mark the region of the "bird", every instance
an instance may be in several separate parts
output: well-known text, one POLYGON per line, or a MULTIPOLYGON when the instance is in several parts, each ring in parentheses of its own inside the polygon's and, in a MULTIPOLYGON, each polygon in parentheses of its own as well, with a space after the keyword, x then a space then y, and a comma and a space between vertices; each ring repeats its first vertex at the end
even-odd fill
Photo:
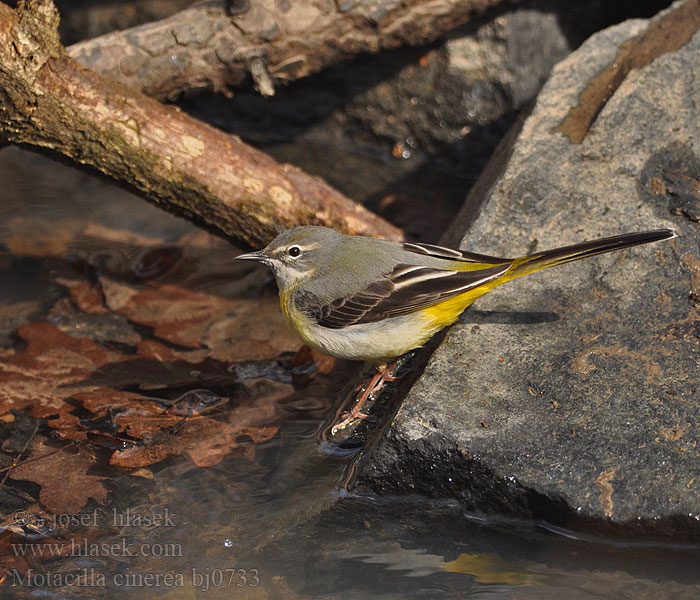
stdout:
POLYGON ((611 236, 513 258, 502 258, 423 243, 389 241, 370 237, 342 234, 333 229, 320 226, 297 226, 282 232, 262 250, 239 255, 236 259, 255 261, 265 265, 272 271, 278 286, 281 310, 287 322, 306 345, 324 354, 338 358, 373 363, 377 371, 351 410, 343 414, 331 431, 336 432, 355 420, 369 417, 360 410, 367 398, 386 381, 394 380, 390 373, 398 357, 425 344, 434 334, 455 322, 461 313, 478 298, 503 283, 553 266, 633 246, 677 237, 675 231, 667 228, 611 236))

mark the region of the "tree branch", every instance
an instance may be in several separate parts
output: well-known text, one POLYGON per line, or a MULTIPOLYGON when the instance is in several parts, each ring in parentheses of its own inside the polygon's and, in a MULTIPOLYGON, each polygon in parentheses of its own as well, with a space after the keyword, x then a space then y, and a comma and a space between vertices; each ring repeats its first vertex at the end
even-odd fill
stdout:
POLYGON ((274 84, 294 80, 316 72, 330 64, 363 53, 373 53, 383 49, 427 43, 491 7, 504 2, 499 0, 320 0, 313 2, 302 0, 205 0, 166 19, 126 30, 112 33, 70 46, 68 53, 80 63, 153 97, 170 99, 185 91, 206 89, 225 92, 253 79, 260 92, 266 95, 274 94, 274 84))
POLYGON ((57 33, 58 14, 51 0, 22 1, 16 11, 0 2, 0 127, 7 140, 52 149, 79 163, 90 166, 136 188, 162 207, 194 219, 252 246, 262 245, 283 229, 302 223, 327 225, 346 232, 401 239, 399 230, 345 197, 318 178, 312 177, 289 165, 280 165, 263 153, 246 145, 237 137, 228 135, 185 114, 81 66, 68 56, 59 41, 57 33))

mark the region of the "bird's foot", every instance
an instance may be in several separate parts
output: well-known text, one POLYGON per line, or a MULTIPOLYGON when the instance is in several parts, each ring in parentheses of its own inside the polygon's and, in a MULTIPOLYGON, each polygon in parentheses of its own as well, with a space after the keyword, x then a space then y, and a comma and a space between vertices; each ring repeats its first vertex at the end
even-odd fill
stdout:
MULTIPOLYGON (((352 409, 342 414, 340 420, 331 429, 331 434, 335 434, 346 427, 357 418, 363 420, 371 417, 368 415, 359 411, 365 402, 372 394, 376 394, 383 386, 385 382, 398 380, 400 378, 390 375, 398 359, 394 359, 391 363, 377 371, 371 379, 352 409)), ((358 388, 355 389, 355 394, 358 388)))
POLYGON ((342 414, 339 421, 332 427, 331 432, 334 435, 346 427, 355 420, 358 419, 363 420, 368 419, 371 421, 375 420, 374 417, 362 412, 351 410, 353 411, 347 411, 342 414))

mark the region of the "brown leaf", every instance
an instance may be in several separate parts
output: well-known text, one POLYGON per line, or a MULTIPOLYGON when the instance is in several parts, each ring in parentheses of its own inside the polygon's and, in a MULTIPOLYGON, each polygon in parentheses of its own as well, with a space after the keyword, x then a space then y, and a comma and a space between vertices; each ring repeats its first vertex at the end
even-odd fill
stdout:
POLYGON ((55 282, 65 287, 69 290, 71 300, 78 309, 86 313, 97 314, 103 314, 111 312, 105 305, 103 296, 100 290, 86 280, 78 279, 71 279, 59 277, 54 280, 55 282))
POLYGON ((157 406, 141 407, 138 411, 129 409, 119 413, 114 420, 128 435, 144 440, 141 444, 114 452, 109 464, 125 467, 144 467, 157 462, 169 455, 187 454, 197 466, 204 467, 216 465, 228 454, 242 444, 256 444, 269 439, 277 432, 278 427, 270 424, 278 418, 278 408, 279 400, 289 395, 288 385, 270 383, 268 394, 256 394, 251 402, 245 403, 215 417, 199 415, 184 418, 177 414, 177 405, 166 409, 157 406))
POLYGON ((328 374, 333 368, 336 360, 332 357, 318 352, 308 346, 304 345, 297 352, 294 356, 291 362, 293 367, 303 370, 312 369, 324 374, 328 374))
POLYGON ((80 419, 73 414, 78 405, 71 403, 71 399, 84 401, 92 395, 101 401, 103 409, 99 416, 104 416, 108 407, 114 407, 124 403, 144 401, 143 395, 116 389, 128 387, 157 388, 180 387, 201 387, 205 385, 230 385, 236 382, 235 375, 228 372, 227 365, 207 358, 197 363, 198 356, 185 355, 189 360, 182 360, 182 353, 174 353, 157 342, 142 343, 145 354, 122 354, 108 350, 88 339, 71 337, 47 323, 38 322, 23 326, 18 333, 28 345, 23 352, 6 354, 0 364, 0 414, 7 414, 12 410, 30 409, 30 415, 37 417, 58 417, 49 421, 49 425, 62 430, 68 439, 84 439, 85 428, 80 425, 80 419))
POLYGON ((45 562, 68 556, 73 556, 82 548, 86 548, 106 532, 94 523, 75 532, 67 530, 71 527, 63 527, 60 520, 55 520, 53 515, 45 511, 38 502, 23 509, 20 513, 27 522, 20 523, 17 511, 11 515, 1 524, 4 530, 0 535, 0 584, 9 576, 13 576, 13 571, 24 575, 30 568, 37 569, 38 564, 43 565, 45 562), (26 545, 27 553, 24 557, 17 547, 17 543, 26 545))
MULTIPOLYGON (((93 226, 85 230, 83 243, 72 245, 70 261, 63 263, 56 281, 67 288, 71 296, 55 306, 52 316, 71 336, 47 323, 32 323, 19 329, 18 334, 27 344, 23 351, 5 351, 0 366, 0 419, 12 409, 28 409, 33 417, 49 418, 48 423, 63 439, 84 443, 77 455, 66 450, 36 462, 49 461, 58 473, 77 472, 95 458, 95 452, 110 452, 113 465, 140 468, 174 454, 187 454, 197 466, 212 466, 241 445, 252 453, 255 445, 275 435, 279 400, 290 395, 289 385, 270 383, 271 393, 249 392, 238 381, 229 361, 276 358, 281 352, 297 346, 299 341, 286 329, 276 298, 249 298, 226 294, 226 286, 238 290, 234 275, 241 276, 241 265, 220 258, 228 246, 211 236, 191 236, 186 246, 169 247, 152 240, 125 238, 124 232, 93 226), (152 328, 155 336, 170 344, 107 332, 112 315, 123 324, 127 321, 152 328), (135 345, 135 352, 110 350, 92 340, 72 337, 84 329, 104 341, 135 345), (191 390, 174 402, 173 391, 191 390), (150 397, 151 390, 157 390, 162 399, 150 397), (172 276, 179 284, 168 283, 172 276)), ((42 499, 59 506, 71 503, 55 491, 55 483, 32 461, 16 469, 17 477, 35 481, 42 486, 42 499)), ((101 490, 93 489, 94 497, 101 498, 101 490)))
MULTIPOLYGON (((238 309, 243 301, 239 301, 217 297, 167 284, 157 288, 148 287, 125 298, 123 292, 117 305, 112 298, 113 292, 106 292, 108 304, 131 321, 143 325, 153 327, 155 336, 178 345, 193 348, 202 347, 202 336, 210 324, 220 318, 226 311, 238 309)), ((111 284, 107 289, 111 289, 115 286, 111 284)))
POLYGON ((71 249, 71 258, 55 281, 68 289, 72 304, 87 314, 107 314, 111 312, 125 316, 130 322, 152 328, 154 336, 168 343, 187 348, 207 350, 212 358, 225 361, 256 360, 269 359, 299 346, 299 339, 287 328, 276 297, 243 297, 240 292, 249 290, 251 283, 245 275, 251 267, 234 260, 234 249, 221 239, 204 232, 186 236, 176 245, 164 245, 155 240, 135 236, 129 232, 89 224, 79 241, 71 249))
POLYGON ((44 507, 55 514, 73 514, 78 512, 87 502, 91 498, 99 503, 103 502, 108 492, 103 483, 106 478, 87 474, 88 470, 97 463, 93 449, 83 446, 55 447, 49 444, 47 439, 39 435, 33 442, 30 459, 10 470, 10 478, 17 480, 26 480, 34 482, 41 486, 39 499, 44 507))
POLYGON ((117 282, 102 276, 100 280, 107 305, 114 311, 127 317, 131 322, 153 328, 153 336, 170 343, 189 348, 208 348, 210 357, 224 361, 256 360, 268 359, 298 346, 300 341, 289 329, 283 318, 276 298, 252 298, 226 297, 166 284, 156 284, 139 290, 123 282, 117 282))
POLYGON ((0 413, 4 414, 13 409, 22 409, 30 406, 34 407, 35 416, 45 416, 62 404, 64 399, 70 395, 70 386, 86 378, 100 366, 119 359, 118 355, 87 339, 77 339, 61 332, 50 324, 39 322, 26 325, 18 330, 18 336, 28 344, 23 352, 4 357, 0 365, 0 413))
POLYGON ((205 349, 186 351, 175 350, 171 347, 154 340, 143 340, 138 344, 137 353, 144 358, 150 358, 162 362, 172 362, 183 361, 191 363, 200 363, 209 355, 209 351, 205 349))
MULTIPOLYGON (((123 467, 144 467, 158 462, 170 455, 188 454, 194 463, 200 467, 209 467, 220 463, 226 455, 239 446, 236 440, 242 435, 248 435, 255 444, 270 439, 279 430, 275 425, 259 428, 240 428, 239 426, 205 417, 198 417, 187 421, 176 432, 162 429, 145 434, 145 443, 121 450, 115 451, 110 459, 110 464, 123 467)), ((161 419, 159 425, 164 426, 168 424, 167 420, 161 419)))
MULTIPOLYGON (((181 360, 180 355, 156 342, 144 342, 138 347, 146 354, 122 355, 105 349, 89 340, 72 338, 46 323, 35 323, 21 328, 20 334, 27 343, 26 351, 7 357, 0 367, 0 400, 5 411, 31 406, 31 415, 41 417, 53 417, 48 422, 63 438, 88 442, 114 451, 112 463, 121 466, 140 467, 156 463, 171 454, 188 453, 196 464, 205 466, 218 463, 224 455, 238 446, 236 439, 244 429, 269 425, 277 416, 276 403, 280 398, 289 394, 289 386, 269 383, 280 387, 272 394, 246 394, 256 398, 253 402, 247 401, 226 412, 223 418, 211 418, 206 411, 217 406, 216 395, 205 390, 188 392, 188 399, 195 403, 185 405, 183 398, 171 406, 138 393, 116 389, 120 387, 200 387, 208 383, 220 386, 230 386, 236 382, 235 376, 228 372, 225 365, 209 359, 197 363, 181 360), (112 429, 92 431, 95 422, 112 429), (124 440, 135 440, 125 447, 124 440)), ((76 460, 63 453, 63 460, 76 460)))
POLYGON ((100 276, 100 284, 106 305, 110 311, 117 312, 130 302, 134 296, 138 293, 137 289, 123 282, 115 280, 106 276, 100 276))

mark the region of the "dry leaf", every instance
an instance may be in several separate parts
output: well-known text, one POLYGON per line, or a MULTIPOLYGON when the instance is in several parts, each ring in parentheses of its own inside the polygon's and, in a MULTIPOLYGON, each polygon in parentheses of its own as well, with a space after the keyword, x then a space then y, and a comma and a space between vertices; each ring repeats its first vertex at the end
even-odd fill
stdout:
POLYGON ((269 382, 261 394, 238 383, 230 361, 276 359, 282 352, 298 346, 298 340, 285 326, 276 298, 246 298, 225 292, 242 286, 235 280, 245 273, 240 264, 233 265, 232 255, 221 261, 228 246, 212 236, 191 236, 187 246, 169 246, 100 226, 88 226, 79 243, 65 243, 62 238, 43 247, 34 240, 25 251, 33 253, 72 252, 57 268, 53 280, 67 288, 69 296, 55 304, 50 319, 71 335, 46 322, 29 323, 16 331, 26 345, 23 350, 0 350, 0 419, 12 419, 12 410, 24 410, 34 418, 46 418, 59 437, 80 442, 58 450, 45 437, 37 436, 9 477, 38 483, 41 503, 52 512, 75 513, 91 498, 101 503, 107 493, 104 477, 94 468, 100 456, 114 465, 133 468, 140 476, 149 476, 145 467, 174 454, 187 454, 197 467, 214 466, 236 448, 251 457, 255 447, 275 435, 280 403, 292 393, 288 385, 269 382), (164 342, 141 339, 142 330, 137 334, 131 323, 152 329, 153 335, 164 342), (105 347, 94 340, 119 344, 105 347), (89 333, 94 339, 75 336, 89 333))
POLYGON ((82 312, 94 314, 103 314, 112 312, 105 306, 103 295, 99 289, 86 280, 76 278, 72 279, 64 277, 56 277, 54 281, 68 289, 72 303, 82 312))
POLYGON ((24 351, 10 356, 5 356, 0 364, 0 413, 5 414, 13 409, 18 410, 33 406, 35 416, 46 416, 62 404, 64 399, 71 395, 69 386, 86 378, 102 365, 119 360, 119 356, 90 340, 74 338, 63 333, 48 323, 37 322, 26 325, 18 329, 18 335, 28 345, 24 351))
POLYGON ((34 482, 41 486, 39 497, 42 505, 54 514, 76 514, 91 498, 100 504, 105 498, 108 492, 103 483, 107 478, 91 475, 86 472, 97 463, 93 449, 83 446, 56 447, 50 444, 47 439, 38 435, 33 442, 30 459, 10 470, 10 478, 17 480, 26 480, 34 482))
POLYGON ((277 431, 278 427, 270 424, 278 418, 279 401, 289 395, 288 385, 270 383, 268 394, 256 394, 252 400, 239 405, 214 417, 195 413, 191 416, 181 417, 181 407, 175 404, 167 409, 157 405, 142 406, 136 411, 131 408, 118 413, 113 420, 130 436, 141 439, 143 443, 114 452, 109 462, 115 466, 144 467, 159 461, 169 455, 187 454, 197 466, 204 467, 216 465, 229 453, 244 443, 256 444, 270 439, 277 431))

